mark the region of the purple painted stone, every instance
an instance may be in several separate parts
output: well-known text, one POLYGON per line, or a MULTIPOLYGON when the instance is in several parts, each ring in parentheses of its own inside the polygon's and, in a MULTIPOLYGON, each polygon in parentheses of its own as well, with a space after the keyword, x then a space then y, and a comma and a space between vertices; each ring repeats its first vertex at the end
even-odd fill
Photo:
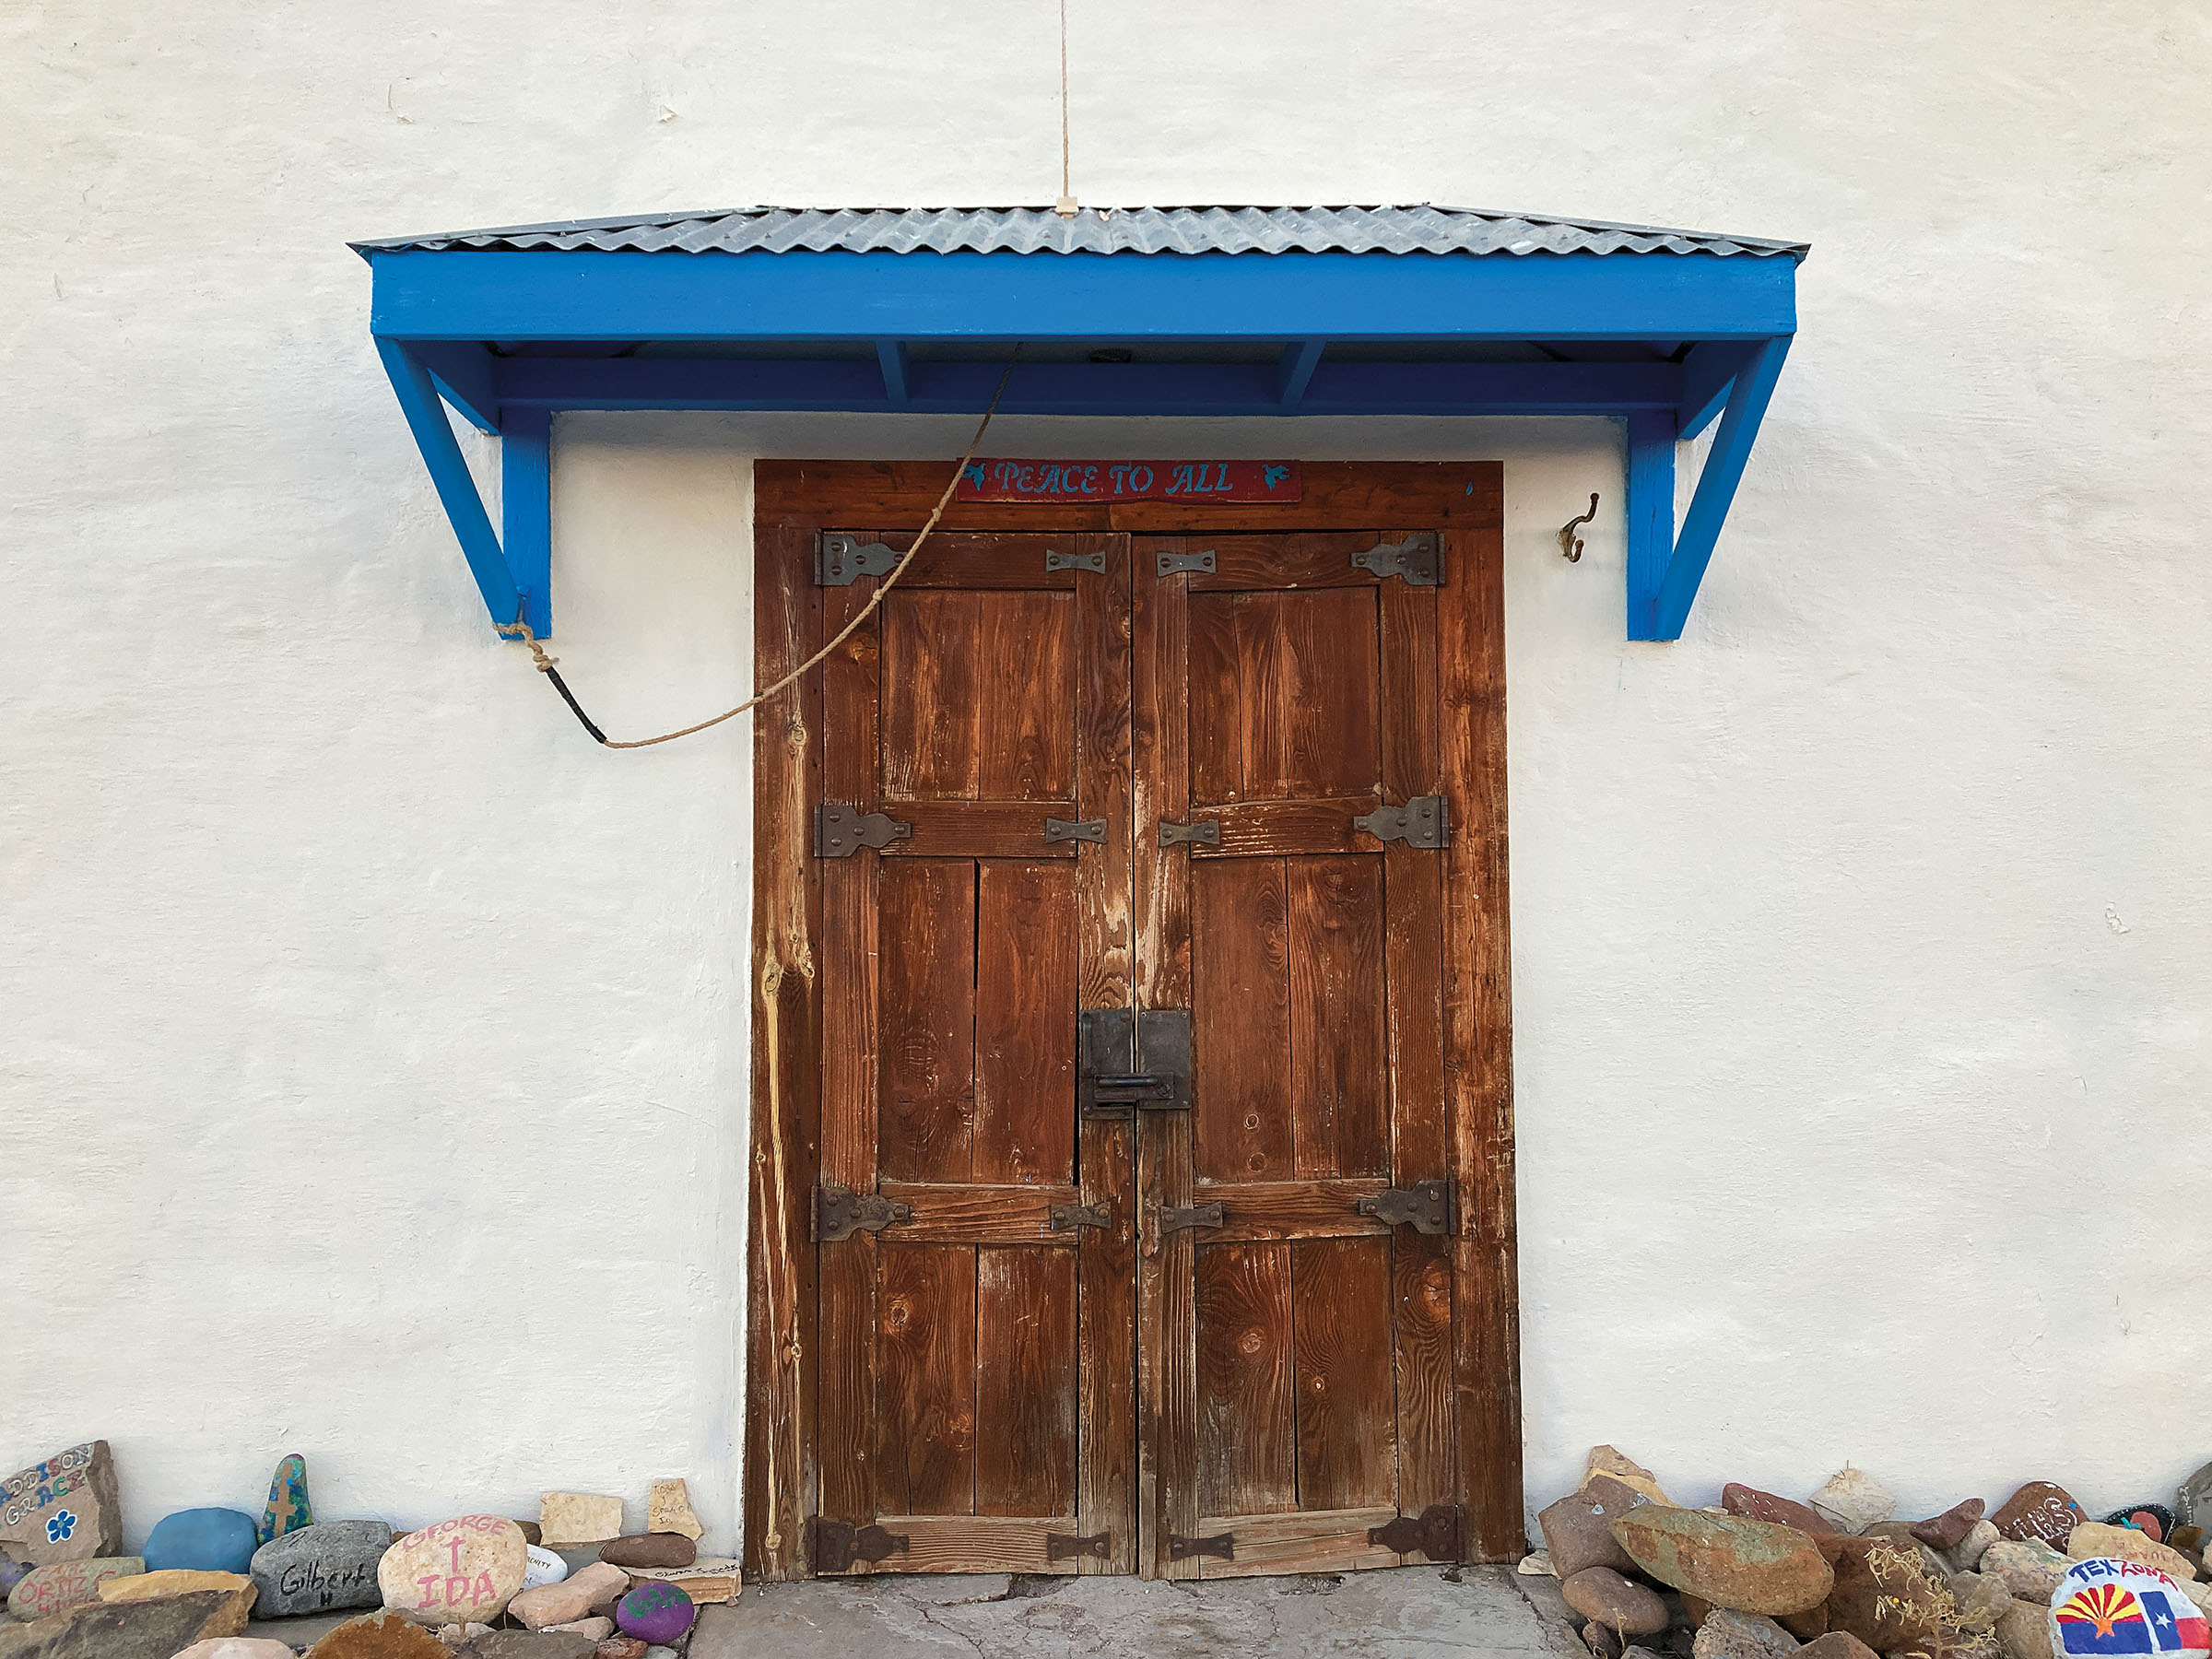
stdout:
POLYGON ((616 1616, 618 1626, 624 1634, 653 1645, 673 1643, 689 1630, 696 1617, 696 1607, 687 1594, 674 1584, 662 1582, 647 1582, 630 1590, 618 1603, 616 1616))

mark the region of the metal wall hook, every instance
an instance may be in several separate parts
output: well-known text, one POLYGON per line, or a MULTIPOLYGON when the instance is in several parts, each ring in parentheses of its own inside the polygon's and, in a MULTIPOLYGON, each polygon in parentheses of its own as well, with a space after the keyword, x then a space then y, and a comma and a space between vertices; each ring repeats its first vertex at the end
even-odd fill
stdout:
POLYGON ((1570 562, 1579 562, 1584 547, 1583 540, 1574 534, 1577 527, 1593 521, 1595 516, 1600 498, 1598 492, 1593 492, 1590 498, 1590 511, 1569 521, 1558 533, 1562 555, 1570 562))

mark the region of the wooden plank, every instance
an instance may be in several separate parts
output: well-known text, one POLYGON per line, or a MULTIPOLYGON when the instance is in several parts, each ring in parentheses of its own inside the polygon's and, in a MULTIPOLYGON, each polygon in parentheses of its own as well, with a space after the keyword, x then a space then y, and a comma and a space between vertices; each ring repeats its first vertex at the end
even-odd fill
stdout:
MULTIPOLYGON (((874 1191, 877 1178, 876 997, 877 860, 865 855, 821 863, 821 1178, 861 1193, 874 1191)), ((872 1448, 876 1438, 876 1241, 865 1235, 817 1256, 819 1304, 818 1380, 819 1512, 833 1517, 863 1519, 878 1508, 872 1448)), ((821 671, 822 786, 827 795, 873 807, 878 782, 877 633, 865 626, 826 661, 821 671)), ((823 633, 830 638, 865 606, 876 584, 871 581, 822 593, 823 633)))
POLYGON ((1367 551, 1387 538, 1377 532, 1207 537, 1194 524, 1187 541, 1192 549, 1211 549, 1217 554, 1214 571, 1192 572, 1191 584, 1194 594, 1233 589, 1300 589, 1376 586, 1381 580, 1373 571, 1351 563, 1354 553, 1367 551))
MULTIPOLYGON (((1189 665, 1190 789, 1193 801, 1201 803, 1234 803, 1244 796, 1244 770, 1236 602, 1244 595, 1194 595, 1189 602, 1189 665)), ((1190 544, 1181 541, 1166 545, 1178 549, 1190 544)))
POLYGON ((1107 570, 1077 589, 1077 802, 1072 813, 1051 815, 1107 823, 1105 844, 1070 843, 1077 854, 1077 889, 1080 947, 1080 1007, 1129 1007, 1133 952, 1132 772, 1130 623, 1131 547, 1126 535, 1079 537, 1077 550, 1105 557, 1107 570))
POLYGON ((1288 892, 1288 1018, 1287 1030, 1297 1174, 1306 1177, 1386 1174, 1392 1168, 1384 1025, 1384 891, 1382 861, 1367 856, 1286 860, 1288 892))
MULTIPOLYGON (((754 713, 753 959, 749 1144, 752 1155, 747 1225, 745 1565, 748 1578, 773 1581, 805 1574, 803 1523, 818 1500, 811 1475, 811 1451, 816 1442, 815 1259, 808 1235, 810 1194, 818 1177, 819 1016, 814 951, 820 926, 818 867, 811 856, 811 792, 819 753, 819 681, 812 677, 754 713)), ((756 684, 769 684, 812 653, 819 635, 818 590, 812 588, 809 539, 803 534, 763 522, 755 535, 756 684)))
POLYGON ((1279 859, 1250 859, 1200 864, 1191 873, 1194 1123, 1197 1173, 1216 1181, 1282 1180, 1295 1174, 1289 1056, 1285 1039, 1290 1021, 1285 864, 1279 859))
POLYGON ((1235 594, 1245 799, 1274 800, 1335 796, 1371 792, 1381 781, 1377 598, 1372 591, 1342 590, 1302 593, 1253 593, 1235 594))
POLYGON ((1137 1571, 1136 1489, 1136 1228, 1133 1122, 1090 1119, 1079 1128, 1082 1203, 1107 1207, 1111 1223, 1104 1229, 1081 1230, 1077 1249, 1081 1420, 1078 1431, 1078 1512, 1083 1534, 1112 1533, 1107 1558, 1082 1557, 1077 1567, 1084 1574, 1131 1573, 1137 1571))
POLYGON ((894 588, 881 608, 883 684, 894 690, 882 715, 882 783, 884 794, 897 798, 971 800, 980 796, 982 689, 977 647, 982 598, 972 593, 913 591, 894 588))
POLYGON ((1457 1441, 1453 1385, 1453 1240, 1399 1228, 1392 1241, 1391 1313, 1398 1458, 1398 1508, 1402 1513, 1417 1516, 1432 1505, 1454 1503, 1457 1488, 1457 1441))
POLYGON ((878 1098, 880 1164, 886 1177, 911 1181, 965 1181, 972 1173, 974 907, 975 866, 965 860, 886 860, 879 874, 878 949, 881 1080, 878 1098))
POLYGON ((1204 1243, 1326 1238, 1388 1236, 1393 1230, 1387 1224, 1357 1212, 1357 1202, 1383 1191, 1386 1182, 1377 1178, 1343 1178, 1246 1182, 1230 1179, 1198 1181, 1195 1190, 1196 1203, 1222 1202, 1225 1225, 1204 1231, 1204 1243))
POLYGON ((1069 1512, 1077 1502, 1077 1265, 1072 1251, 998 1246, 977 1251, 974 1397, 979 1432, 975 1456, 974 1507, 978 1514, 1027 1515, 1069 1512))
POLYGON ((979 715, 982 760, 980 794, 983 799, 1064 800, 1074 794, 1077 598, 1071 593, 1026 593, 991 595, 975 635, 982 690, 979 715))
POLYGON ((1291 1396, 1292 1325, 1290 1246, 1284 1244, 1216 1244, 1209 1241, 1196 1251, 1198 1501, 1201 1510, 1240 1512, 1296 1509, 1298 1502, 1295 1424, 1291 1396))
POLYGON ((881 809, 895 819, 911 825, 912 836, 890 841, 881 851, 882 857, 897 861, 947 858, 1015 859, 1076 859, 1079 843, 1073 841, 1046 842, 1044 836, 1047 818, 1073 820, 1078 812, 1073 801, 927 801, 901 799, 881 802, 881 809))
MULTIPOLYGON (((1502 465, 1497 462, 1399 463, 1302 462, 1302 495, 1298 503, 1243 503, 1207 507, 1197 521, 1206 532, 1356 530, 1371 525, 1409 523, 1432 527, 1499 528, 1502 522, 1502 465)), ((753 473, 756 523, 843 529, 856 523, 918 528, 938 500, 952 470, 950 462, 813 461, 758 461, 753 473)), ((1112 530, 1182 535, 1193 529, 1194 509, 1178 500, 1098 507, 953 502, 947 509, 939 531, 1112 530)))
POLYGON ((986 860, 978 865, 975 894, 974 1179, 979 1182, 1068 1183, 1074 1181, 1075 1059, 1078 962, 1076 870, 1066 863, 986 860))
POLYGON ((1372 794, 1309 800, 1253 802, 1192 807, 1194 819, 1214 819, 1220 825, 1218 845, 1194 844, 1190 850, 1196 860, 1332 854, 1382 852, 1384 843, 1352 827, 1352 818, 1373 811, 1382 803, 1372 794))
POLYGON ((1508 924, 1502 545, 1498 532, 1446 534, 1446 578, 1437 595, 1442 779, 1455 829, 1445 864, 1445 955, 1446 1086, 1451 1108, 1453 1175, 1466 1212, 1454 1249, 1454 1384, 1458 1406, 1463 1535, 1471 1559, 1514 1559, 1524 1547, 1508 924))
MULTIPOLYGON (((1095 574, 1073 568, 1047 569, 1046 553, 1071 551, 1076 538, 1065 535, 1012 535, 992 532, 967 535, 939 531, 929 539, 900 582, 900 589, 954 588, 966 590, 1071 592, 1082 582, 1095 581, 1095 574)), ((902 554, 912 544, 912 534, 891 533, 876 537, 902 554)))
POLYGON ((1051 1560, 1048 1552, 1048 1535, 1077 1535, 1079 1524, 1075 1515, 1012 1517, 887 1513, 876 1517, 876 1523, 892 1535, 907 1537, 907 1546, 877 1566, 879 1572, 1074 1574, 1077 1570, 1076 1559, 1051 1560))
POLYGON ((1313 1510, 1394 1503, 1398 1490, 1390 1313, 1390 1244, 1378 1239, 1309 1240, 1290 1246, 1295 1332, 1298 1486, 1300 1505, 1313 1510))
POLYGON ((879 1314, 878 1406, 883 1466, 878 1473, 878 1494, 900 1499, 901 1512, 963 1515, 971 1512, 975 1490, 975 1423, 976 1250, 959 1246, 885 1243, 879 1247, 879 1314))
POLYGON ((892 1223, 880 1237, 885 1243, 1004 1244, 1077 1243, 1074 1232, 1053 1233, 1048 1225, 1051 1206, 1076 1204, 1079 1194, 1074 1184, 988 1184, 887 1181, 879 1186, 883 1197, 912 1206, 912 1219, 892 1223))
POLYGON ((1203 1576, 1206 1579, 1340 1571, 1397 1566, 1402 1558, 1367 1540, 1369 1530, 1397 1519, 1397 1512, 1389 1508, 1367 1507, 1336 1511, 1206 1516, 1197 1521, 1197 1536, 1233 1535, 1235 1559, 1203 1558, 1203 1576))

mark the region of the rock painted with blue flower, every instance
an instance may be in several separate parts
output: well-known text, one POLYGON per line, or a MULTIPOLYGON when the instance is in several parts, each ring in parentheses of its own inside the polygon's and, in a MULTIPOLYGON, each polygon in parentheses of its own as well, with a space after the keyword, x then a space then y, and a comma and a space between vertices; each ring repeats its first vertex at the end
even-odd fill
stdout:
POLYGON ((121 1514, 113 1461, 106 1441, 98 1441, 76 1445, 0 1482, 0 1542, 14 1558, 40 1565, 120 1556, 122 1541, 121 1514))

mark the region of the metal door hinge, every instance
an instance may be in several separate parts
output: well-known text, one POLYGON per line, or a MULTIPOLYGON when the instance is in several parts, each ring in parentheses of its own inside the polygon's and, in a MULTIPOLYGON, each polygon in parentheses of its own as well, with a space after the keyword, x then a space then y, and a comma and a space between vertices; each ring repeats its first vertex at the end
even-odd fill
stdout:
POLYGON ((1460 1512, 1456 1505, 1440 1504, 1427 1507, 1418 1517, 1402 1515, 1388 1524, 1369 1529, 1368 1540, 1401 1555, 1422 1554, 1433 1561, 1457 1560, 1460 1554, 1460 1512))
POLYGON ((1162 820, 1159 826, 1159 845, 1163 848, 1180 844, 1200 844, 1218 847, 1220 843, 1220 825, 1218 820, 1205 820, 1178 824, 1162 820))
POLYGON ((1217 567, 1217 552, 1213 548, 1202 551, 1179 553, 1161 551, 1157 555, 1157 573, 1161 576, 1189 572, 1214 572, 1217 567))
POLYGON ((880 541, 864 543, 847 533, 821 532, 817 535, 815 551, 815 577, 818 586, 850 586, 861 576, 883 576, 894 569, 903 555, 880 541))
POLYGON ((1091 1117, 1124 1117, 1132 1111, 1188 1111, 1193 1103, 1191 1016, 1186 1009, 1083 1009, 1077 1013, 1077 1104, 1079 1112, 1091 1117))
POLYGON ((1173 1231, 1197 1228, 1218 1229, 1226 1224, 1224 1204, 1218 1201, 1189 1206, 1160 1206, 1155 1210, 1157 1231, 1162 1235, 1173 1231))
POLYGON ((1044 825, 1044 840, 1047 844, 1066 841, 1079 841, 1102 844, 1106 841, 1106 820, 1102 818, 1088 820, 1063 820, 1047 817, 1044 825))
POLYGON ((847 1239, 857 1231, 879 1232, 888 1226, 912 1219, 912 1205, 888 1199, 876 1194, 858 1194, 835 1182, 825 1182, 815 1190, 811 1236, 818 1241, 831 1242, 847 1239))
POLYGON ((1228 1560, 1234 1560, 1234 1533, 1198 1537, 1171 1535, 1169 1541, 1170 1559, 1182 1559, 1201 1556, 1213 1557, 1228 1560))
POLYGON ((1407 1189, 1386 1189, 1379 1194, 1355 1201, 1356 1212, 1394 1227, 1410 1224, 1420 1233, 1443 1236, 1452 1232, 1452 1187, 1448 1180, 1434 1180, 1419 1182, 1407 1189))
POLYGON ((1054 1233, 1085 1229, 1105 1229, 1112 1225, 1112 1206, 1109 1203, 1092 1206, 1073 1206, 1054 1205, 1048 1206, 1048 1230, 1054 1233))
POLYGON ((1046 1536, 1046 1552, 1048 1562, 1088 1556, 1103 1559, 1110 1558, 1112 1531, 1102 1531, 1094 1535, 1065 1535, 1049 1532, 1046 1536))
POLYGON ((1438 536, 1434 532, 1418 532, 1397 542, 1386 542, 1351 555, 1352 567, 1371 571, 1380 578, 1399 577, 1411 586, 1438 586, 1441 564, 1438 536))
POLYGON ((1103 550, 1087 554, 1079 553, 1065 553, 1048 549, 1044 556, 1044 567, 1048 572, 1067 570, 1086 571, 1103 574, 1106 568, 1106 558, 1103 550))
POLYGON ((1353 827, 1381 841, 1403 840, 1412 849, 1441 849, 1450 844, 1447 799, 1440 794, 1413 797, 1400 806, 1383 806, 1370 814, 1353 817, 1353 827))
POLYGON ((862 815, 854 803, 824 802, 816 808, 815 830, 815 856, 821 858, 849 858, 863 846, 880 849, 894 840, 911 839, 913 827, 879 812, 862 815))
POLYGON ((909 1535, 891 1534, 877 1524, 859 1527, 851 1523, 818 1516, 809 1518, 806 1524, 807 1554, 815 1572, 843 1572, 858 1561, 879 1562, 909 1548, 909 1535))

